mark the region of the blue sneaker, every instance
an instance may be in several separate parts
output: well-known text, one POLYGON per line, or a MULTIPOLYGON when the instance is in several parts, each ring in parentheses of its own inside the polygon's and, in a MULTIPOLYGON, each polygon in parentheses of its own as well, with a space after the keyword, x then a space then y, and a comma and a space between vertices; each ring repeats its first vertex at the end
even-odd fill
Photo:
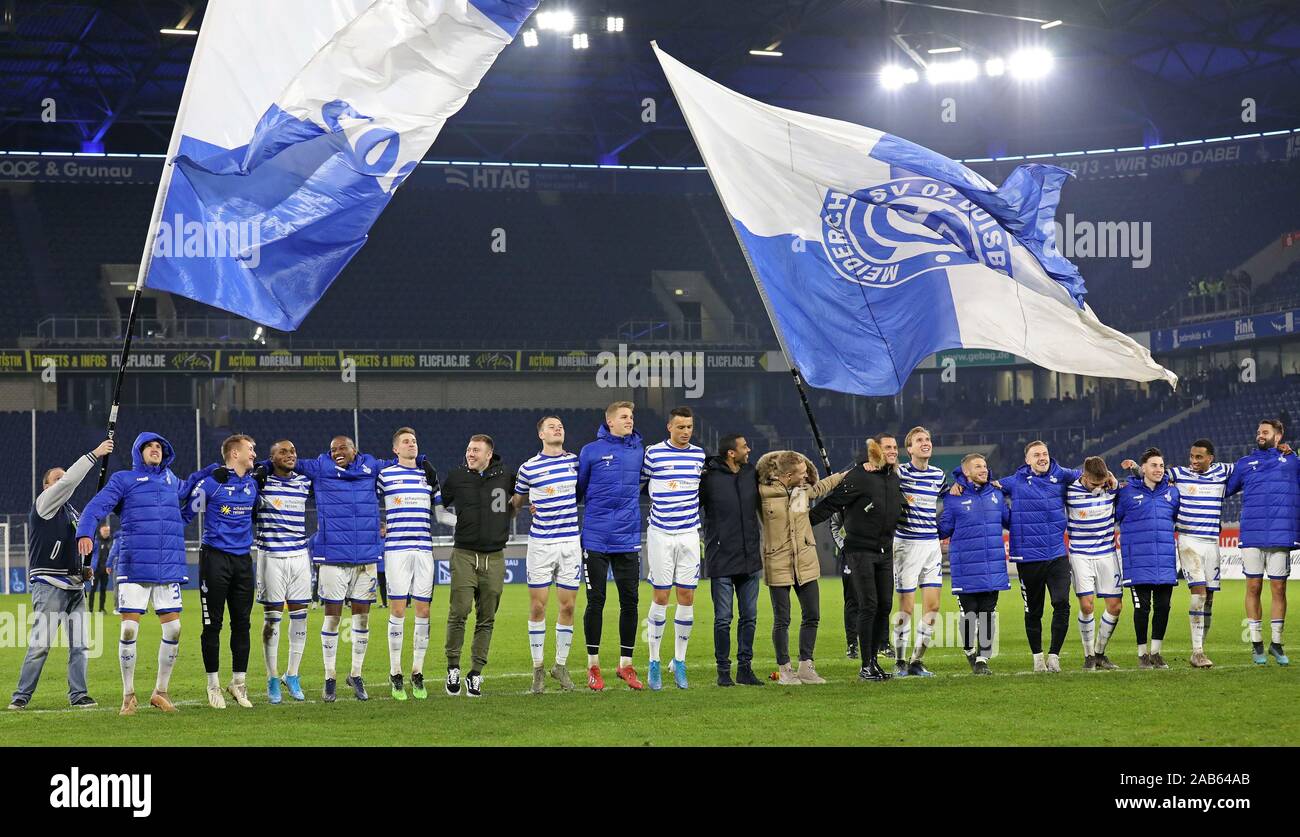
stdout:
POLYGON ((281 695, 280 682, 278 678, 273 677, 268 679, 267 690, 268 698, 268 702, 273 705, 277 705, 281 703, 281 695))
POLYGON ((336 702, 336 679, 326 679, 324 682, 322 700, 325 702, 336 702))
POLYGON ((1264 650, 1263 643, 1252 643, 1252 661, 1257 665, 1267 665, 1267 656, 1264 650))
POLYGON ((1278 664, 1284 666, 1289 665, 1289 658, 1284 652, 1282 645, 1278 643, 1271 643, 1268 649, 1268 653, 1273 656, 1278 664))
POLYGON ((894 676, 900 678, 911 676, 909 665, 906 661, 896 661, 895 666, 895 671, 894 676))
POLYGON ((684 661, 674 660, 671 663, 676 686, 680 689, 688 689, 688 684, 685 665, 684 661))
POLYGON ((300 679, 300 675, 286 675, 281 678, 282 685, 289 690, 290 696, 296 701, 305 701, 305 696, 301 688, 300 679))
POLYGON ((662 687, 661 662, 657 660, 651 660, 649 663, 647 681, 650 690, 655 691, 659 691, 662 687))

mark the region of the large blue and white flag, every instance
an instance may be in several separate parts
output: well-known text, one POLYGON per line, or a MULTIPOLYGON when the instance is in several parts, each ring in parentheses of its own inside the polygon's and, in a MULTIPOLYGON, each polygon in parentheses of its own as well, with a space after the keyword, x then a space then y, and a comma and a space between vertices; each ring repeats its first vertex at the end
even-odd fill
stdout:
POLYGON ((184 295, 281 330, 295 330, 365 240, 369 229, 400 185, 538 4, 538 0, 212 0, 208 3, 176 121, 140 277, 147 287, 184 295))
POLYGON ((898 392, 917 363, 939 350, 962 347, 1008 351, 1056 371, 1141 381, 1178 379, 1133 339, 1103 324, 1084 302, 1084 282, 1077 268, 1055 250, 1053 220, 1066 170, 1054 166, 1027 165, 1017 168, 999 188, 959 163, 904 139, 854 124, 766 105, 715 83, 655 47, 657 55, 745 251, 785 351, 810 384, 849 393, 884 396, 898 392))

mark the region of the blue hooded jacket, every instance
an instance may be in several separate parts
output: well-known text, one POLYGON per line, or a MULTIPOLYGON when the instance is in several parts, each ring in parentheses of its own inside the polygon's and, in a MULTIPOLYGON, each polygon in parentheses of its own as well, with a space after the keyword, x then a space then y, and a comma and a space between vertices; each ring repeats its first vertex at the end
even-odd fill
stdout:
POLYGON ((1081 471, 1062 467, 1052 458, 1046 473, 1042 475, 1035 474, 1029 464, 1022 465, 1013 475, 997 480, 1011 501, 1010 532, 1010 560, 1014 562, 1035 562, 1052 560, 1067 554, 1064 538, 1067 523, 1066 498, 1069 485, 1080 477, 1081 471))
POLYGON ((1225 486, 1225 497, 1243 490, 1239 545, 1244 548, 1293 548, 1300 540, 1300 456, 1294 453, 1285 456, 1276 447, 1256 452, 1238 460, 1225 486))
POLYGON ((1142 478, 1134 476, 1120 487, 1117 497, 1116 520, 1119 525, 1123 586, 1142 585, 1171 585, 1177 583, 1177 548, 1175 538, 1175 521, 1180 503, 1179 490, 1166 480, 1150 490, 1142 478))
POLYGON ((637 552, 641 545, 640 491, 644 449, 641 435, 635 431, 624 437, 616 436, 603 424, 598 431, 596 440, 584 446, 580 451, 576 498, 584 504, 581 538, 582 549, 608 553, 637 552))
POLYGON ((953 595, 1010 590, 1003 530, 1010 526, 1010 509, 1001 492, 988 483, 978 487, 967 478, 960 467, 953 471, 953 480, 964 487, 962 496, 945 496, 937 530, 941 539, 950 539, 948 552, 953 595))
POLYGON ((121 523, 116 537, 126 539, 114 568, 118 583, 183 583, 187 580, 184 529, 181 511, 181 491, 183 484, 169 468, 175 457, 174 449, 166 439, 156 433, 142 432, 132 446, 133 469, 112 474, 105 486, 86 506, 77 529, 77 537, 93 537, 100 521, 111 512, 118 515, 121 523), (163 456, 160 466, 145 465, 140 449, 151 441, 161 442, 163 456))

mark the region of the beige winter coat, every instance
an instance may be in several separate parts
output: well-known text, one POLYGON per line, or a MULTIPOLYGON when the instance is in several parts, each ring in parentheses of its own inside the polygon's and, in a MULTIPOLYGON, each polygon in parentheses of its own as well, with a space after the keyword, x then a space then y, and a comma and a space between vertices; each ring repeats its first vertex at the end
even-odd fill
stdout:
POLYGON ((801 585, 820 576, 820 567, 815 540, 808 515, 809 508, 818 499, 834 490, 845 476, 841 472, 817 481, 818 470, 811 460, 801 454, 807 468, 806 484, 788 490, 776 477, 776 458, 782 451, 773 451, 762 456, 757 463, 762 526, 762 555, 765 582, 770 586, 801 585))

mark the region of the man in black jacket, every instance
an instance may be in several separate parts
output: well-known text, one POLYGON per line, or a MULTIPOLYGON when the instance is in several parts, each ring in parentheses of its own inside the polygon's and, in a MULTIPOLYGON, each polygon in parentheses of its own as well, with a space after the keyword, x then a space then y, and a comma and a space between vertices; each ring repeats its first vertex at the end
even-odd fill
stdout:
POLYGON ((472 648, 472 667, 464 682, 469 697, 481 696, 482 670, 486 665, 496 613, 505 580, 504 548, 508 540, 510 521, 518 507, 513 490, 516 477, 515 470, 502 464, 491 437, 479 434, 472 436, 466 450, 465 464, 451 471, 441 487, 443 505, 456 511, 454 545, 450 560, 451 580, 450 603, 446 634, 447 675, 445 685, 447 695, 461 694, 460 658, 463 650, 465 626, 471 607, 475 608, 476 618, 472 648))
POLYGON ((815 525, 827 519, 836 511, 843 513, 845 530, 844 558, 849 568, 859 609, 858 624, 859 647, 862 658, 860 678, 864 680, 886 680, 891 677, 877 662, 879 639, 887 629, 889 606, 893 592, 892 575, 892 548, 894 531, 903 513, 903 497, 896 468, 885 460, 880 444, 873 439, 868 444, 868 461, 849 472, 839 486, 809 512, 810 522, 815 525))
POLYGON ((710 585, 714 610, 714 640, 719 686, 731 686, 730 634, 733 611, 733 593, 738 603, 740 612, 737 640, 737 682, 742 685, 763 686, 752 670, 753 644, 756 631, 758 597, 762 570, 757 472, 749 462, 750 447, 743 436, 731 434, 721 438, 718 454, 706 461, 700 484, 700 509, 704 519, 705 569, 710 585))

